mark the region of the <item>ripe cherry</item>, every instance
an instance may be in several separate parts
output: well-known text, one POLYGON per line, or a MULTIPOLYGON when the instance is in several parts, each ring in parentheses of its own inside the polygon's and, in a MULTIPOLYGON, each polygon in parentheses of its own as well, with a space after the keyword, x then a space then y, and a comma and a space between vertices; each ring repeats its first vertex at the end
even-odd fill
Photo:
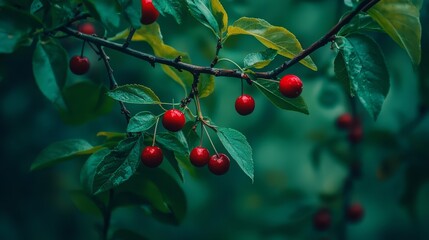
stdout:
POLYGON ((71 58, 69 63, 69 67, 72 73, 79 75, 85 74, 87 72, 88 72, 90 65, 89 59, 86 57, 76 55, 71 58))
POLYGON ((345 113, 341 115, 336 119, 336 126, 340 129, 347 129, 351 128, 354 122, 354 119, 352 115, 348 113, 345 113))
POLYGON ((210 156, 209 152, 206 148, 202 147, 197 147, 193 148, 190 154, 190 160, 193 165, 199 167, 201 167, 205 165, 209 162, 210 158, 210 156))
POLYGON ((163 154, 161 149, 159 147, 155 146, 148 146, 144 148, 141 154, 141 161, 145 166, 153 168, 159 166, 162 162, 163 158, 163 154))
POLYGON ((361 220, 364 214, 364 210, 362 206, 358 203, 352 203, 348 208, 346 213, 347 215, 347 219, 352 222, 357 222, 361 220))
POLYGON ((208 163, 209 170, 216 175, 222 175, 226 173, 229 169, 230 165, 230 160, 226 155, 221 153, 222 154, 216 154, 212 156, 211 157, 208 163))
POLYGON ((329 210, 324 208, 323 208, 321 209, 320 209, 314 214, 313 219, 313 224, 314 228, 320 231, 323 231, 329 228, 331 224, 331 214, 329 210))
POLYGON ((243 94, 236 99, 235 104, 235 108, 237 112, 241 115, 248 115, 252 113, 255 107, 255 102, 252 96, 245 94, 243 94))
POLYGON ((159 15, 159 14, 158 10, 154 7, 152 0, 141 0, 142 9, 141 11, 142 15, 140 20, 142 24, 147 25, 148 25, 156 21, 159 15))
POLYGON ((84 22, 86 23, 81 23, 78 27, 78 31, 82 33, 90 35, 95 34, 95 28, 93 24, 89 22, 84 22))
POLYGON ((279 91, 286 97, 290 98, 294 98, 299 97, 303 89, 303 84, 300 78, 294 75, 284 75, 286 76, 282 77, 279 83, 279 91))
POLYGON ((185 123, 186 122, 184 113, 179 110, 175 109, 171 109, 167 111, 166 111, 164 115, 163 116, 162 123, 164 127, 165 128, 170 131, 175 132, 179 131, 180 130, 184 127, 185 123))

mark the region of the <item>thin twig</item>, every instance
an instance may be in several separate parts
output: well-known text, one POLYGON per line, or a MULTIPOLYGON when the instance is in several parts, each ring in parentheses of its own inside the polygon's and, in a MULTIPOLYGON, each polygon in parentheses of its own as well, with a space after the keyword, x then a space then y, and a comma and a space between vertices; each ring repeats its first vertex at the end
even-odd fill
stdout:
POLYGON ((136 30, 135 28, 131 27, 129 34, 126 40, 123 45, 123 48, 127 48, 131 41, 134 34, 136 30))

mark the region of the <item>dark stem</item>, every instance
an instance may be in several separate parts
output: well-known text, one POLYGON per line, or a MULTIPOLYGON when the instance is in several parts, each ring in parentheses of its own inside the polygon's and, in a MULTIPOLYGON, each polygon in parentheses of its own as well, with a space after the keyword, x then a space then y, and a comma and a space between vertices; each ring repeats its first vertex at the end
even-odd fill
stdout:
MULTIPOLYGON (((105 64, 106 69, 107 71, 110 84, 110 89, 112 90, 118 87, 118 85, 115 79, 113 72, 113 70, 110 65, 109 58, 106 54, 103 47, 99 45, 97 45, 98 51, 101 57, 105 64)), ((121 113, 125 116, 127 124, 128 124, 131 118, 131 114, 129 110, 128 110, 123 102, 119 101, 118 101, 120 105, 121 109, 121 113)))
POLYGON ((210 65, 211 69, 212 68, 218 63, 219 57, 218 58, 220 50, 223 46, 222 45, 222 40, 220 37, 217 42, 216 50, 214 59, 213 60, 210 65))
POLYGON ((131 27, 129 34, 126 40, 123 45, 123 48, 127 48, 131 41, 134 34, 136 30, 135 28, 131 27))
POLYGON ((115 190, 111 189, 109 191, 109 196, 107 204, 103 217, 103 226, 101 236, 101 240, 107 240, 108 238, 108 233, 110 226, 112 209, 113 207, 113 201, 114 191, 115 190))
MULTIPOLYGON (((86 41, 115 50, 148 62, 152 65, 158 63, 170 66, 180 70, 188 71, 193 74, 207 74, 217 76, 223 76, 240 79, 243 78, 243 73, 238 69, 224 69, 195 65, 182 62, 175 59, 168 59, 141 52, 131 48, 124 48, 122 44, 120 44, 94 36, 86 35, 68 27, 62 27, 59 29, 65 33, 86 41)), ((334 40, 335 36, 342 27, 351 21, 351 19, 359 13, 363 9, 367 10, 381 0, 364 0, 349 14, 338 22, 327 34, 292 59, 284 63, 272 71, 264 72, 255 72, 255 78, 276 79, 278 74, 279 74, 288 68, 292 66, 329 42, 334 40)), ((221 49, 218 47, 217 52, 221 49)))

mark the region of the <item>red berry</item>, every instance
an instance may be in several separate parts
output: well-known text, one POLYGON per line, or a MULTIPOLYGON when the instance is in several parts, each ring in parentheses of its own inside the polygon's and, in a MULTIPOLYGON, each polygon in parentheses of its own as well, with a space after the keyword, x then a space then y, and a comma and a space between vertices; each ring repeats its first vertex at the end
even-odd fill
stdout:
POLYGON ((163 117, 162 122, 163 125, 165 129, 170 130, 168 131, 176 132, 180 130, 184 127, 185 123, 186 122, 184 113, 179 110, 175 109, 171 109, 167 111, 166 111, 163 117))
POLYGON ((286 76, 282 77, 279 83, 279 91, 285 96, 289 98, 294 98, 299 97, 303 89, 303 84, 300 78, 294 75, 284 75, 286 76))
POLYGON ((212 156, 211 157, 208 163, 209 170, 213 173, 217 175, 222 175, 226 173, 229 169, 230 165, 230 161, 228 157, 224 154, 216 154, 212 156))
POLYGON ((90 65, 89 59, 86 57, 76 55, 71 58, 69 64, 70 69, 74 74, 81 75, 86 73, 87 72, 88 72, 90 65))
POLYGON ((354 122, 354 119, 352 115, 348 113, 345 113, 341 115, 336 119, 336 126, 340 129, 347 129, 351 128, 354 122))
POLYGON ((206 148, 202 147, 196 147, 191 151, 190 156, 190 160, 193 165, 199 167, 201 167, 205 165, 209 162, 210 158, 210 156, 209 152, 206 148))
POLYGON ((144 148, 141 154, 141 161, 145 166, 153 168, 159 166, 162 162, 163 158, 163 154, 161 149, 159 147, 155 146, 148 146, 144 148))
POLYGON ((347 210, 347 218, 352 222, 357 222, 361 220, 364 214, 364 210, 362 206, 358 203, 354 203, 349 206, 347 210))
POLYGON ((159 15, 159 13, 157 9, 154 6, 152 2, 152 0, 143 0, 141 1, 142 9, 142 15, 140 20, 142 24, 147 25, 148 25, 156 21, 159 15))
POLYGON ((236 111, 241 115, 248 115, 253 112, 253 111, 255 107, 255 102, 252 96, 245 94, 243 94, 236 99, 235 106, 236 111))
POLYGON ((349 130, 348 134, 348 138, 350 142, 355 143, 357 143, 361 141, 363 137, 363 130, 362 126, 358 123, 355 123, 349 130))
POLYGON ((88 22, 87 22, 80 24, 78 27, 78 31, 82 33, 90 35, 95 34, 95 28, 93 24, 88 22))
POLYGON ((314 228, 320 231, 323 231, 329 228, 331 224, 331 214, 329 210, 324 208, 322 209, 320 209, 314 214, 313 219, 313 224, 314 228))

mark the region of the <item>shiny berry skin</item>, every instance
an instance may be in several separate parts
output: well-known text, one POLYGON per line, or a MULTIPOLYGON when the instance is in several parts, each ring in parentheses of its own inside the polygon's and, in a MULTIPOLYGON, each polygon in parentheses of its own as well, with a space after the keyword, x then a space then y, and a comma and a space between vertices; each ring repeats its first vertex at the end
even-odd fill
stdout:
POLYGON ((142 8, 141 13, 142 11, 142 15, 140 21, 143 25, 147 25, 151 24, 156 21, 159 15, 159 13, 157 9, 154 6, 152 2, 152 0, 142 0, 141 2, 142 8))
POLYGON ((148 146, 144 148, 141 154, 141 162, 146 166, 152 168, 159 166, 162 163, 163 159, 163 155, 162 151, 159 147, 155 146, 148 146))
POLYGON ((197 147, 193 148, 190 154, 190 160, 193 165, 197 167, 201 167, 205 165, 209 162, 210 158, 210 156, 209 152, 206 148, 202 147, 197 147))
POLYGON ((324 208, 319 210, 314 214, 313 219, 313 224, 314 228, 320 231, 323 231, 329 228, 331 224, 331 214, 329 210, 324 208))
POLYGON ((164 115, 163 116, 162 123, 165 129, 170 130, 168 131, 176 132, 180 130, 184 127, 186 121, 184 113, 179 110, 175 109, 171 109, 167 111, 166 111, 164 115))
POLYGON ((351 128, 354 122, 353 116, 352 115, 348 113, 345 113, 341 115, 336 119, 336 126, 340 129, 347 129, 351 128))
POLYGON ((90 35, 95 34, 95 28, 93 24, 88 22, 84 23, 83 23, 78 26, 78 31, 82 33, 90 35))
POLYGON ((363 217, 364 213, 364 210, 362 206, 358 203, 354 203, 350 205, 347 210, 347 219, 352 222, 356 222, 360 221, 363 217))
POLYGON ((284 75, 286 76, 282 77, 279 83, 279 90, 285 97, 292 98, 297 98, 301 93, 303 89, 303 84, 300 78, 294 75, 284 75))
POLYGON ((69 64, 70 71, 77 75, 82 75, 88 72, 90 65, 89 59, 86 57, 76 55, 71 58, 69 64))
POLYGON ((222 154, 216 154, 212 156, 211 157, 208 163, 209 170, 214 174, 217 175, 222 175, 226 173, 229 169, 230 165, 230 160, 226 155, 221 153, 222 154))
POLYGON ((255 107, 255 102, 252 96, 245 94, 243 94, 236 99, 235 104, 235 108, 237 112, 241 115, 248 115, 252 113, 255 107))
POLYGON ((348 138, 351 143, 357 143, 361 141, 363 137, 363 130, 362 126, 358 123, 354 124, 353 125, 349 130, 348 134, 348 138))

